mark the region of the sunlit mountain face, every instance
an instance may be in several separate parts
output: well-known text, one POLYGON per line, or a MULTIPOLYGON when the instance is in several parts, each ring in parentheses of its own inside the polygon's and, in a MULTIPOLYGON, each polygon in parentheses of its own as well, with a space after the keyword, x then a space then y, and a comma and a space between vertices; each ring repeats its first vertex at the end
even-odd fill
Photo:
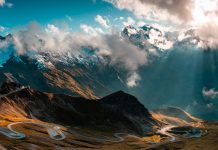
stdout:
POLYGON ((12 149, 17 146, 21 149, 28 149, 29 143, 32 147, 44 148, 48 147, 52 149, 58 148, 67 149, 85 148, 100 149, 127 149, 150 148, 164 149, 164 143, 172 142, 172 148, 187 149, 187 145, 195 145, 189 149, 196 148, 194 141, 185 138, 198 138, 205 143, 203 149, 215 149, 207 139, 213 138, 216 134, 216 123, 218 119, 218 14, 218 0, 94 0, 82 0, 78 2, 63 0, 58 0, 51 4, 49 0, 37 1, 25 0, 21 2, 14 0, 0 0, 0 82, 1 86, 0 91, 0 138, 4 141, 2 145, 4 149, 12 149), (21 139, 18 145, 14 144, 13 140, 21 139), (181 140, 183 144, 178 144, 176 140, 181 140), (43 126, 45 131, 39 128, 43 126))

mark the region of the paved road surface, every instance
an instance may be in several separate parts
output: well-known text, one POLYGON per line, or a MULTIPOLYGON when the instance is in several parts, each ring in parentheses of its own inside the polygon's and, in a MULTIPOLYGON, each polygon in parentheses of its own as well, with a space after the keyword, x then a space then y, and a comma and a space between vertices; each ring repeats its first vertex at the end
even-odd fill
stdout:
POLYGON ((166 135, 171 138, 170 141, 173 142, 176 140, 176 137, 166 131, 172 130, 170 129, 177 127, 172 125, 168 125, 166 126, 165 126, 159 130, 158 129, 157 133, 162 133, 160 134, 166 135))
POLYGON ((65 139, 65 135, 64 134, 59 126, 51 126, 44 124, 37 123, 33 122, 14 122, 16 123, 12 123, 7 126, 7 128, 3 127, 0 127, 0 133, 1 133, 6 136, 10 138, 17 139, 22 139, 26 137, 26 135, 13 129, 13 126, 19 124, 33 124, 46 128, 48 133, 50 137, 51 138, 55 140, 61 140, 65 139))

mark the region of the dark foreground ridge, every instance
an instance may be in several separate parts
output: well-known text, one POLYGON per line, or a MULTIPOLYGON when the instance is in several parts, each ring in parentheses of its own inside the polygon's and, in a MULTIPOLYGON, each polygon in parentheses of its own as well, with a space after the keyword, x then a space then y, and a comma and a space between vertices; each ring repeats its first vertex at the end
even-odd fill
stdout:
MULTIPOLYGON (((89 128, 108 129, 125 132, 132 132, 141 135, 149 131, 153 131, 154 126, 157 126, 158 124, 152 117, 148 110, 133 96, 128 94, 121 91, 112 94, 101 99, 92 100, 80 97, 74 97, 66 95, 61 94, 45 93, 28 88, 24 88, 24 89, 1 98, 0 103, 1 114, 12 115, 14 116, 21 115, 28 118, 36 118, 43 121, 73 126, 81 126, 89 128), (5 111, 5 109, 1 109, 1 107, 7 107, 14 110, 12 111, 5 111)), ((15 83, 4 83, 1 90, 2 91, 12 92, 16 89, 21 87, 23 87, 15 83)))

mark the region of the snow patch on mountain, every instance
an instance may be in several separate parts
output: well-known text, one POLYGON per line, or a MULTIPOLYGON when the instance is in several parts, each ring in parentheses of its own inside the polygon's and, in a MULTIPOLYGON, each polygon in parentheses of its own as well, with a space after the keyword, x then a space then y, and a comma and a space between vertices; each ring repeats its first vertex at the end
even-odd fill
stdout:
POLYGON ((123 36, 130 39, 130 41, 131 41, 137 45, 138 44, 140 44, 145 47, 156 47, 160 49, 161 50, 165 50, 170 49, 173 45, 173 41, 171 41, 167 39, 164 31, 160 31, 160 30, 149 25, 145 25, 137 29, 131 26, 129 26, 125 27, 122 33, 123 36))

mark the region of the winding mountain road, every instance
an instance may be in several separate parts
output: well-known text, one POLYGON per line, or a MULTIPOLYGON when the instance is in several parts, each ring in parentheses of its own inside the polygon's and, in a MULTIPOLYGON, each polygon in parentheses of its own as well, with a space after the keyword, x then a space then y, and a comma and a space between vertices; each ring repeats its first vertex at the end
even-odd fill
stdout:
POLYGON ((25 134, 21 133, 18 132, 12 129, 12 130, 9 129, 4 127, 0 127, 0 133, 8 137, 8 138, 15 139, 24 139, 26 137, 25 134))
POLYGON ((49 127, 47 125, 46 129, 47 127, 47 131, 50 137, 51 138, 55 140, 62 140, 66 138, 64 134, 59 126, 49 127))
MULTIPOLYGON (((0 127, 0 133, 10 138, 15 139, 23 139, 27 136, 25 134, 18 132, 13 129, 13 125, 14 126, 18 124, 34 124, 42 127, 47 129, 47 131, 51 139, 57 140, 61 140, 65 139, 65 135, 64 134, 59 126, 53 126, 53 127, 49 125, 32 122, 16 122, 8 125, 6 129, 6 127, 0 127)), ((116 136, 117 140, 101 139, 84 136, 80 134, 73 130, 70 131, 73 131, 73 134, 76 135, 76 136, 87 140, 91 140, 105 142, 120 142, 124 141, 124 139, 121 135, 124 133, 115 133, 114 136, 115 138, 116 136)), ((6 94, 0 95, 0 99, 8 96, 15 93, 23 90, 24 89, 29 88, 27 87, 22 86, 21 88, 17 89, 6 94)))
MULTIPOLYGON (((33 122, 16 122, 8 125, 6 129, 6 127, 0 127, 0 133, 10 138, 15 139, 23 139, 27 136, 25 134, 18 132, 17 131, 13 129, 13 126, 20 124, 34 124, 38 126, 40 126, 47 129, 47 132, 51 139, 58 140, 62 140, 66 138, 60 127, 55 125, 51 125, 33 122)), ((107 142, 115 143, 119 143, 124 141, 124 137, 125 133, 114 133, 113 136, 117 139, 103 138, 96 138, 90 137, 86 135, 83 135, 79 133, 73 129, 70 129, 71 133, 75 136, 81 139, 90 141, 107 142)), ((166 142, 174 142, 176 139, 176 137, 168 132, 166 131, 172 130, 170 129, 177 127, 172 125, 168 125, 164 127, 157 131, 157 133, 160 133, 169 137, 171 139, 166 142)), ((0 95, 0 99, 4 97, 8 96, 15 93, 27 88, 28 87, 24 87, 24 86, 20 88, 10 92, 6 94, 0 95)), ((154 144, 161 144, 165 142, 161 142, 154 144)), ((150 141, 146 141, 146 142, 151 143, 150 141)), ((31 116, 34 116, 31 114, 30 112, 31 116)), ((134 134, 133 136, 135 136, 134 134)))
POLYGON ((175 127, 177 127, 172 125, 169 125, 165 126, 156 132, 164 135, 165 135, 171 138, 171 139, 166 141, 155 143, 153 144, 155 145, 152 145, 146 148, 140 150, 149 150, 153 148, 155 149, 158 145, 161 145, 169 142, 173 142, 176 141, 176 137, 171 134, 166 131, 168 131, 175 127))
POLYGON ((171 138, 169 141, 174 142, 176 139, 176 137, 166 131, 172 130, 170 129, 177 127, 172 125, 168 125, 164 127, 157 131, 157 133, 160 133, 167 136, 171 138))
POLYGON ((65 139, 65 135, 64 134, 59 126, 52 126, 52 127, 48 125, 39 123, 31 122, 14 122, 16 123, 12 123, 7 126, 7 128, 4 127, 0 127, 0 133, 1 133, 6 136, 13 139, 23 139, 27 136, 25 134, 18 132, 17 131, 13 129, 13 125, 14 126, 18 124, 34 124, 42 127, 47 129, 47 131, 50 137, 51 138, 55 140, 61 140, 65 139))

